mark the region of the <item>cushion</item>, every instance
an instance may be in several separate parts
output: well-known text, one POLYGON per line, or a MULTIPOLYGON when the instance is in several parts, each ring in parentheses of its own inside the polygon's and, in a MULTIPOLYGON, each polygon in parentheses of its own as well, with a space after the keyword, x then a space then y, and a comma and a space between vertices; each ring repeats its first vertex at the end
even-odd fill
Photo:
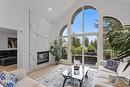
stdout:
POLYGON ((116 72, 117 70, 117 69, 119 62, 118 62, 114 60, 110 59, 108 60, 107 61, 105 68, 106 66, 106 68, 116 72))
POLYGON ((23 69, 19 69, 9 72, 12 73, 17 77, 17 81, 19 81, 26 77, 26 71, 23 69))
POLYGON ((14 86, 16 82, 16 78, 14 74, 6 72, 7 71, 4 71, 0 73, 0 83, 5 87, 14 87, 14 86))
POLYGON ((103 71, 114 74, 116 74, 116 72, 108 69, 103 66, 99 66, 98 70, 103 71))
POLYGON ((128 62, 120 62, 118 68, 117 67, 117 72, 118 76, 127 78, 128 80, 130 77, 130 66, 123 72, 124 69, 128 62))
POLYGON ((102 78, 98 78, 94 79, 94 83, 95 85, 91 87, 115 87, 113 84, 109 83, 110 82, 106 79, 102 78))
POLYGON ((96 77, 101 78, 103 78, 109 80, 109 75, 116 76, 118 75, 116 74, 114 74, 102 71, 98 71, 98 74, 97 72, 96 77))

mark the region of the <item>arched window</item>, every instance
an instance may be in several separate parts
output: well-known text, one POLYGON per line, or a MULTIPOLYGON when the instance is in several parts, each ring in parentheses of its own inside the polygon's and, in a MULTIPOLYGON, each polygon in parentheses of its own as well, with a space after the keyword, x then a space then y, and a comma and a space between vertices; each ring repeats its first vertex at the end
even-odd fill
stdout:
POLYGON ((66 25, 64 26, 63 26, 61 30, 59 35, 62 40, 62 50, 63 54, 62 59, 68 60, 67 59, 67 54, 68 50, 67 52, 68 48, 67 50, 68 46, 67 43, 68 45, 68 26, 66 25))
POLYGON ((80 8, 74 13, 74 16, 73 14, 71 22, 72 24, 71 29, 72 33, 71 42, 71 50, 75 50, 80 50, 80 53, 76 53, 75 51, 75 53, 72 51, 72 55, 73 53, 72 58, 72 62, 74 62, 74 60, 79 60, 81 63, 86 64, 96 64, 97 60, 97 44, 98 28, 98 17, 99 15, 96 9, 91 6, 84 6, 80 8))
POLYGON ((70 62, 74 62, 74 60, 79 60, 81 63, 86 64, 93 64, 95 65, 97 61, 97 48, 98 32, 98 17, 99 15, 97 11, 94 7, 90 6, 82 6, 84 7, 80 7, 73 15, 71 21, 71 31, 69 31, 67 25, 63 26, 60 32, 60 37, 62 38, 63 44, 62 43, 63 51, 63 59, 67 59, 67 53, 71 53, 68 50, 68 49, 71 50, 72 57, 72 61, 70 62), (71 41, 71 44, 68 44, 68 41, 71 41), (68 32, 72 32, 70 33, 69 34, 72 34, 68 36, 68 32), (75 52, 75 50, 79 50, 76 52, 75 52), (70 47, 72 48, 67 48, 70 47), (76 54, 74 53, 78 53, 76 54))
POLYGON ((68 34, 68 29, 67 25, 64 25, 60 31, 59 36, 61 37, 69 35, 68 34))
POLYGON ((116 56, 115 50, 114 52, 112 49, 112 45, 117 45, 118 47, 118 43, 119 44, 117 40, 118 40, 117 37, 122 37, 123 35, 122 34, 124 33, 120 32, 123 30, 123 26, 121 22, 117 19, 113 17, 106 16, 104 17, 103 18, 103 43, 104 55, 104 59, 106 59, 115 58, 116 56))

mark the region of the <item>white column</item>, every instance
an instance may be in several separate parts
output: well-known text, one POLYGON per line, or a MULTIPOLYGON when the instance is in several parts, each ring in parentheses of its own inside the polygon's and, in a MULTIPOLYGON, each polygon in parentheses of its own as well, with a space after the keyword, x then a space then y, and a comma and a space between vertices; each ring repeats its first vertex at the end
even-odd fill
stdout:
POLYGON ((22 42, 23 44, 22 39, 22 37, 23 31, 17 31, 17 68, 23 68, 23 47, 21 46, 23 46, 22 42))
POLYGON ((103 60, 103 17, 102 13, 98 13, 101 14, 99 16, 99 20, 98 27, 99 31, 97 45, 97 65, 98 65, 100 60, 103 60))
POLYGON ((85 39, 84 36, 85 38, 84 33, 84 7, 82 7, 83 14, 82 15, 82 34, 83 32, 82 40, 82 44, 83 48, 82 53, 82 64, 84 67, 84 47, 85 43, 84 45, 85 40, 83 39, 85 39))
POLYGON ((69 22, 68 27, 68 57, 67 55, 68 64, 72 64, 72 55, 70 49, 71 51, 71 22, 69 22))

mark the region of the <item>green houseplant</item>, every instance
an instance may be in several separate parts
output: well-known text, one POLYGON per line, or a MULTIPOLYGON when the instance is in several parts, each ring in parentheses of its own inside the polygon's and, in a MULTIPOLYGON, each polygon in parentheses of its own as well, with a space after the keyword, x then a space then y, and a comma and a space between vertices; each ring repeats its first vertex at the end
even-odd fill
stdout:
MULTIPOLYGON (((109 40, 111 47, 113 50, 117 55, 117 59, 115 60, 120 60, 126 58, 126 57, 130 57, 130 26, 123 26, 125 27, 121 30, 115 31, 111 33, 111 35, 108 34, 112 31, 109 31, 107 35, 108 35, 109 40)), ((123 71, 125 71, 128 67, 129 65, 130 67, 130 60, 129 60, 127 65, 126 66, 123 71)))
POLYGON ((58 64, 60 63, 60 60, 62 56, 62 44, 61 40, 56 40, 51 44, 50 48, 50 52, 55 58, 55 63, 58 64))

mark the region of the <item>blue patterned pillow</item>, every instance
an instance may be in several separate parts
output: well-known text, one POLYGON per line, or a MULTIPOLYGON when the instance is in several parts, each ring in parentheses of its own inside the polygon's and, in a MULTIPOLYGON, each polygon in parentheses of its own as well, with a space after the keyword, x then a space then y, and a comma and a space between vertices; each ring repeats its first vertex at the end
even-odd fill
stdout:
POLYGON ((108 60, 107 61, 105 68, 106 66, 106 68, 116 72, 117 70, 117 68, 119 64, 120 63, 114 60, 110 59, 108 60))
POLYGON ((14 86, 16 82, 16 76, 14 74, 6 72, 7 71, 4 71, 0 73, 0 84, 1 84, 5 87, 14 87, 14 86))

